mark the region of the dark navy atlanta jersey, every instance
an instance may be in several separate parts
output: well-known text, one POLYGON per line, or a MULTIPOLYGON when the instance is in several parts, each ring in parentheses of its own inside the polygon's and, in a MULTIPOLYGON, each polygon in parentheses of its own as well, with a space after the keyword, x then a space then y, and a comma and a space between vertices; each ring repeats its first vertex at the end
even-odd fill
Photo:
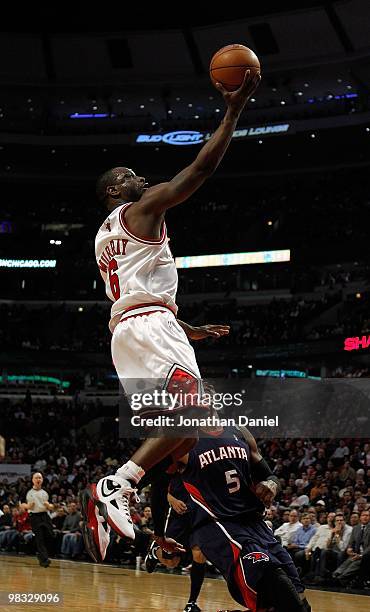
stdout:
POLYGON ((250 470, 250 452, 248 444, 240 438, 240 432, 228 429, 223 431, 219 436, 211 435, 199 439, 198 443, 189 453, 188 463, 182 475, 184 485, 195 504, 210 516, 216 519, 239 520, 247 520, 249 516, 263 513, 265 509, 263 503, 257 498, 252 489, 253 485, 250 470))

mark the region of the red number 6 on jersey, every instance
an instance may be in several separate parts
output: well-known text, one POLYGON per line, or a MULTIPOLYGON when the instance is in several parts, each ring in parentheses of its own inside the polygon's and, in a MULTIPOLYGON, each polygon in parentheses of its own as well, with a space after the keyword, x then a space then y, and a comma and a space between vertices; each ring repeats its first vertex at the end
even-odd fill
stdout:
POLYGON ((110 260, 108 267, 108 272, 111 291, 113 296, 116 301, 120 298, 120 288, 118 275, 114 272, 118 269, 118 264, 116 260, 114 258, 110 260))

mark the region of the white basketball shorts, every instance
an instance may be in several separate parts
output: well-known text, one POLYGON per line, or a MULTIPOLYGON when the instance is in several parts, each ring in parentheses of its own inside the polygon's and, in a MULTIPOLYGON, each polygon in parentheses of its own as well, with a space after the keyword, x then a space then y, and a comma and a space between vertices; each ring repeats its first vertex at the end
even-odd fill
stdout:
POLYGON ((191 393, 201 393, 201 377, 194 351, 184 331, 178 323, 173 312, 166 306, 151 304, 130 309, 123 314, 113 333, 111 346, 113 362, 126 395, 156 388, 165 389, 172 393, 181 387, 182 391, 187 390, 191 393))

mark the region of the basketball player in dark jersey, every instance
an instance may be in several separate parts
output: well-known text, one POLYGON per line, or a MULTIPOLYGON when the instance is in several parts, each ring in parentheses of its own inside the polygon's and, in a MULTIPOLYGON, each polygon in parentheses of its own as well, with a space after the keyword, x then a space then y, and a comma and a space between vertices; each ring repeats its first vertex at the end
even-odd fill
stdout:
POLYGON ((311 609, 304 595, 304 589, 290 556, 277 541, 263 519, 265 509, 271 502, 276 491, 276 480, 268 465, 259 453, 253 436, 243 428, 246 441, 236 432, 228 430, 200 438, 196 446, 179 461, 184 485, 194 503, 192 543, 198 545, 203 553, 224 576, 231 594, 235 600, 253 612, 272 606, 278 612, 303 612, 311 609))

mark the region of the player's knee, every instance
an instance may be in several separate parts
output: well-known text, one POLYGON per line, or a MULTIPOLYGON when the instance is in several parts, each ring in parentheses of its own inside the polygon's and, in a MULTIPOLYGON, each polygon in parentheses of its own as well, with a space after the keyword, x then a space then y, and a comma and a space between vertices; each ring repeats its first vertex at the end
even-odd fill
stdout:
MULTIPOLYGON (((259 581, 257 589, 258 593, 258 603, 261 604, 261 607, 267 603, 274 606, 276 612, 306 612, 304 601, 302 601, 292 582, 283 569, 272 566, 265 571, 263 578, 259 581)), ((307 612, 310 610, 307 607, 307 612)))
POLYGON ((204 563, 206 562, 206 558, 199 547, 198 546, 194 546, 193 548, 192 546, 192 556, 194 561, 200 564, 204 563))

